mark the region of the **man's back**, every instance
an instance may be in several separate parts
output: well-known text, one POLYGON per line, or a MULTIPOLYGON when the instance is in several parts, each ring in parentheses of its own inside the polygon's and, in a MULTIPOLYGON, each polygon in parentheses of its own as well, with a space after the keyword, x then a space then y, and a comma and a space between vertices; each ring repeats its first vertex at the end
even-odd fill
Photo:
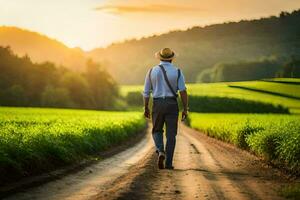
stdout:
POLYGON ((177 90, 182 91, 186 89, 185 84, 184 77, 183 73, 171 63, 169 62, 161 61, 160 64, 154 67, 148 71, 145 82, 144 95, 145 96, 149 97, 150 96, 150 92, 152 89, 152 94, 154 98, 167 97, 172 97, 174 96, 172 92, 168 86, 163 74, 163 72, 159 65, 162 65, 166 72, 168 80, 170 83, 173 90, 177 92, 177 90), (179 70, 179 74, 178 75, 178 70, 179 70), (150 75, 149 77, 149 73, 151 73, 150 75))

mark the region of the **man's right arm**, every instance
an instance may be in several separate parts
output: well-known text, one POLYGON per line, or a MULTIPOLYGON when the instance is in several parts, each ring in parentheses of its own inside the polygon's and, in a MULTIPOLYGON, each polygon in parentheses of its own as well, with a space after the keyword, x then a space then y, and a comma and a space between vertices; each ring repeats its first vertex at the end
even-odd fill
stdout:
POLYGON ((185 120, 187 118, 188 114, 188 98, 187 91, 185 90, 181 91, 180 90, 180 94, 183 106, 182 119, 183 120, 185 120))
POLYGON ((178 81, 178 87, 180 94, 183 106, 182 119, 183 120, 185 120, 187 118, 188 114, 188 96, 185 84, 185 81, 183 73, 181 71, 181 75, 178 81))
POLYGON ((184 111, 188 111, 188 97, 187 92, 185 89, 184 91, 180 91, 181 101, 182 99, 183 109, 184 111))

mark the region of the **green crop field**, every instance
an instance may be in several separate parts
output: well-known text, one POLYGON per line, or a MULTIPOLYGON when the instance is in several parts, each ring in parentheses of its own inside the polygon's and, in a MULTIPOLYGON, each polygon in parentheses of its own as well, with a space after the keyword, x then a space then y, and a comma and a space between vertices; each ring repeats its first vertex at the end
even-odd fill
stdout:
POLYGON ((300 100, 300 85, 295 85, 280 83, 276 82, 256 81, 251 81, 247 82, 241 82, 229 84, 232 86, 236 86, 246 88, 244 89, 256 90, 267 93, 270 92, 270 93, 274 93, 275 95, 284 96, 288 97, 293 98, 293 97, 300 100))
POLYGON ((273 161, 278 162, 282 165, 299 172, 300 166, 300 116, 296 115, 257 114, 207 114, 191 113, 189 117, 189 123, 191 127, 202 131, 208 135, 224 141, 232 143, 242 148, 251 150, 257 154, 263 156, 268 159, 273 161))
MULTIPOLYGON (((253 91, 245 89, 239 88, 230 87, 230 85, 255 85, 268 91, 292 95, 298 97, 300 96, 299 85, 288 84, 272 82, 254 81, 246 81, 244 82, 236 82, 232 83, 228 82, 220 83, 207 83, 191 84, 187 84, 188 94, 194 96, 220 97, 222 97, 241 99, 266 103, 270 103, 276 105, 281 105, 289 108, 291 113, 300 113, 300 100, 263 92, 253 91)), ((121 86, 121 93, 125 98, 128 93, 134 93, 140 96, 140 98, 136 98, 142 103, 141 93, 143 88, 140 84, 135 86, 121 86)), ((299 79, 287 79, 290 81, 296 81, 299 79)))
POLYGON ((141 113, 135 112, 116 112, 94 111, 79 110, 57 109, 17 108, 0 107, 0 171, 2 174, 8 171, 20 175, 36 171, 41 171, 50 167, 75 162, 82 158, 86 158, 110 147, 118 144, 136 134, 145 128, 145 121, 141 113))
POLYGON ((292 83, 299 84, 300 84, 300 78, 274 78, 272 79, 264 79, 264 81, 279 82, 283 83, 287 83, 294 84, 292 83))
MULTIPOLYGON (((248 90, 239 88, 235 88, 229 87, 229 85, 227 84, 231 84, 233 83, 211 83, 209 84, 190 84, 187 86, 188 90, 191 95, 200 96, 211 96, 226 97, 244 99, 248 100, 259 101, 267 103, 271 103, 277 105, 282 105, 288 107, 292 113, 300 113, 300 100, 294 99, 289 98, 271 94, 253 91, 248 90)), ((238 82, 241 83, 250 83, 248 82, 238 82)), ((274 86, 274 91, 277 90, 276 86, 275 88, 274 86)), ((239 83, 234 83, 237 84, 239 83)), ((276 84, 278 83, 273 83, 276 84)))

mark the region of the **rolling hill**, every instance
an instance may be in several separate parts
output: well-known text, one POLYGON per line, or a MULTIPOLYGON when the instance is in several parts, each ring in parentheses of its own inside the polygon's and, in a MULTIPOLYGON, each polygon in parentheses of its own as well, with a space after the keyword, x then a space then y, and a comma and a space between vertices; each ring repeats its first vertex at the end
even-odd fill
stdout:
POLYGON ((211 67, 220 62, 235 62, 241 60, 255 60, 264 57, 276 56, 279 57, 289 57, 292 55, 300 56, 300 10, 290 13, 283 12, 278 16, 272 16, 268 18, 263 18, 255 20, 251 20, 212 25, 204 27, 194 27, 185 31, 175 31, 160 35, 145 38, 138 40, 132 40, 121 43, 114 44, 106 48, 102 48, 96 49, 88 53, 94 60, 99 61, 105 64, 118 82, 125 84, 139 84, 143 82, 146 71, 158 61, 154 58, 154 53, 163 47, 172 47, 179 55, 175 63, 184 70, 187 81, 194 82, 198 74, 202 71, 211 67))
POLYGON ((27 54, 34 62, 39 62, 50 61, 55 63, 58 65, 63 65, 72 69, 79 70, 85 65, 86 59, 86 55, 81 49, 77 48, 70 48, 58 41, 45 36, 38 33, 22 29, 16 27, 12 27, 2 26, 0 29, 0 46, 10 46, 13 51, 20 56, 27 54))
POLYGON ((195 82, 197 77, 202 71, 212 69, 212 67, 219 63, 234 62, 247 60, 254 61, 258 60, 264 57, 282 60, 287 60, 292 56, 300 58, 300 10, 290 13, 283 12, 278 16, 274 16, 253 20, 243 20, 239 22, 230 22, 222 24, 218 24, 202 27, 194 27, 184 31, 173 31, 160 35, 156 35, 138 40, 130 40, 120 43, 113 44, 106 48, 99 48, 86 52, 78 48, 70 48, 58 41, 38 33, 14 27, 8 27, 4 26, 0 27, 0 46, 10 46, 13 51, 19 55, 28 54, 31 59, 35 62, 51 61, 59 65, 63 65, 69 68, 77 70, 82 70, 87 58, 91 58, 96 61, 101 63, 120 84, 139 84, 143 83, 145 74, 147 70, 158 62, 154 57, 155 52, 164 47, 172 47, 179 55, 176 61, 176 65, 183 69, 187 82, 195 82))

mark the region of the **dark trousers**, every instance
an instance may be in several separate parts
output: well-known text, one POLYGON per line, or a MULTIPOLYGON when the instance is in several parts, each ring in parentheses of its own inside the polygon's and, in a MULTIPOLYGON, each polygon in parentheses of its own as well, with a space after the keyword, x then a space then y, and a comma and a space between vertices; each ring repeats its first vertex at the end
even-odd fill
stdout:
POLYGON ((168 166, 172 166, 172 163, 176 140, 178 121, 178 112, 179 114, 178 104, 176 99, 154 99, 153 101, 152 116, 152 121, 153 125, 152 134, 156 148, 157 152, 166 152, 166 161, 165 165, 168 166), (164 124, 166 127, 166 149, 164 149, 163 134, 163 130, 164 124))

